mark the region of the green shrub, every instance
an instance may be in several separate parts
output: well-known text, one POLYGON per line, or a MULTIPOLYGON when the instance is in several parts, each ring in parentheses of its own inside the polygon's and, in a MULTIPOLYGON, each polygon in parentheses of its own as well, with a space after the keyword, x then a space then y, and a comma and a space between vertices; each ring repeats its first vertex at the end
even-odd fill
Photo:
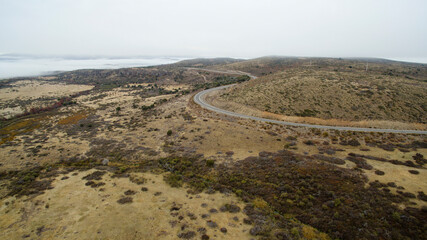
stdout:
POLYGON ((213 167, 215 163, 215 160, 206 160, 206 166, 211 167, 213 167))
POLYGON ((174 173, 171 173, 166 176, 165 177, 165 182, 169 184, 172 187, 181 187, 182 185, 182 176, 178 174, 174 173))
POLYGON ((154 108, 154 104, 152 104, 148 106, 143 106, 140 108, 144 111, 149 110, 153 108, 154 108))
POLYGON ((299 237, 299 229, 297 227, 293 227, 290 232, 291 232, 292 235, 296 237, 299 237))
POLYGON ((396 220, 400 220, 400 216, 401 217, 399 212, 394 212, 392 215, 392 217, 396 220))

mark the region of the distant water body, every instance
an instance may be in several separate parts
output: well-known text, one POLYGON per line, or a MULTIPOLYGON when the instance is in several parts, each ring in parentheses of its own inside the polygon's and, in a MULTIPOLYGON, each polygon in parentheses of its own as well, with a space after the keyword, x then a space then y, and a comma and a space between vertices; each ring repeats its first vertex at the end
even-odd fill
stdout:
POLYGON ((189 58, 171 57, 149 57, 127 58, 80 58, 65 58, 28 57, 5 55, 0 55, 0 79, 19 77, 37 76, 50 74, 56 72, 77 70, 78 69, 113 69, 131 67, 140 67, 174 63, 189 58))

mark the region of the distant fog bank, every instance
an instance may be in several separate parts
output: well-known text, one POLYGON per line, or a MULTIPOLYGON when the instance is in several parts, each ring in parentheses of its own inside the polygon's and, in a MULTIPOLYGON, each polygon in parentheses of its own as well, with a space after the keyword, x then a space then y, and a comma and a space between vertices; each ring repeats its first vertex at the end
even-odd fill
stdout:
POLYGON ((427 64, 427 57, 421 57, 415 58, 411 57, 405 58, 406 57, 401 57, 399 58, 385 58, 387 59, 397 61, 405 62, 416 63, 427 64))
MULTIPOLYGON (((112 69, 132 67, 140 67, 151 66, 174 63, 182 60, 191 59, 193 57, 80 57, 70 56, 58 57, 32 56, 5 54, 0 54, 0 79, 19 77, 25 77, 45 75, 57 72, 77 70, 80 69, 112 69)), ((405 58, 381 57, 381 58, 390 60, 406 62, 427 64, 427 57, 415 58, 405 58)))
POLYGON ((138 67, 159 65, 172 63, 187 59, 183 57, 146 57, 124 58, 107 58, 103 57, 97 58, 60 57, 40 57, 26 56, 8 55, 4 54, 0 56, 0 79, 18 77, 37 76, 59 71, 70 71, 80 69, 113 69, 131 67, 138 67))

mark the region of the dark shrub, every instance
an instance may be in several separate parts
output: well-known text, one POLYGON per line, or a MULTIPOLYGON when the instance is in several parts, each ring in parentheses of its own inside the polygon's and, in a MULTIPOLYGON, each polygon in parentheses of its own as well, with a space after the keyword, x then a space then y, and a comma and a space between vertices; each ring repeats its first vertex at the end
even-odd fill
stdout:
POLYGON ((134 200, 130 197, 124 197, 120 199, 117 201, 120 205, 121 204, 132 203, 133 201, 134 200))
POLYGON ((213 167, 215 163, 215 160, 206 160, 206 166, 211 167, 213 167))
POLYGON ((356 139, 352 139, 346 143, 348 143, 348 145, 353 146, 360 146, 360 144, 358 140, 356 139))
POLYGON ((132 190, 127 190, 127 191, 123 193, 126 195, 132 195, 136 194, 136 192, 132 190))

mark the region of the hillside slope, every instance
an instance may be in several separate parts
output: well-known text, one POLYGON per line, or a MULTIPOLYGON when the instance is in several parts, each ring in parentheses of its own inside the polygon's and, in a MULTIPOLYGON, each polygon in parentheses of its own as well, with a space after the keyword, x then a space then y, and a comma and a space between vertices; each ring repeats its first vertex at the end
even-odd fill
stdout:
POLYGON ((291 116, 307 116, 327 119, 360 120, 384 120, 425 123, 427 119, 427 83, 423 81, 411 80, 401 76, 388 75, 375 72, 352 69, 341 71, 306 66, 290 68, 288 70, 268 75, 246 83, 232 89, 228 93, 221 95, 225 100, 232 101, 254 107, 261 110, 291 116))
POLYGON ((316 70, 327 70, 337 72, 350 72, 359 71, 364 72, 368 67, 369 73, 378 74, 388 76, 397 76, 418 81, 427 81, 427 65, 424 64, 401 62, 384 59, 372 58, 348 58, 344 59, 340 58, 315 58, 293 57, 269 56, 237 62, 213 66, 211 68, 236 70, 248 72, 257 76, 263 76, 290 69, 303 69, 308 68, 316 70))

